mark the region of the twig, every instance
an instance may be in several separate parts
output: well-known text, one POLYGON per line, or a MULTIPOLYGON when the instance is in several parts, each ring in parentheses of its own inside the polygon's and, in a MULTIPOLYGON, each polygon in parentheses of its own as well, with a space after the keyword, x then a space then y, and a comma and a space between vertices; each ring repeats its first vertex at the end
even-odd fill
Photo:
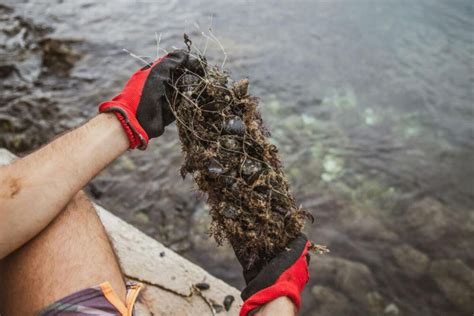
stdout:
POLYGON ((223 46, 216 36, 213 34, 211 28, 209 28, 209 33, 210 35, 220 47, 224 55, 224 59, 221 66, 221 71, 225 70, 224 69, 225 64, 227 59, 227 54, 223 46))
POLYGON ((156 53, 156 59, 160 58, 159 57, 160 45, 162 34, 161 32, 159 35, 159 37, 156 31, 155 33, 156 43, 157 44, 156 53))
MULTIPOLYGON (((127 53, 132 57, 137 59, 145 63, 146 65, 151 66, 153 65, 151 64, 140 56, 137 55, 124 48, 123 47, 123 51, 127 53)), ((143 57, 147 57, 149 56, 145 56, 143 57)))

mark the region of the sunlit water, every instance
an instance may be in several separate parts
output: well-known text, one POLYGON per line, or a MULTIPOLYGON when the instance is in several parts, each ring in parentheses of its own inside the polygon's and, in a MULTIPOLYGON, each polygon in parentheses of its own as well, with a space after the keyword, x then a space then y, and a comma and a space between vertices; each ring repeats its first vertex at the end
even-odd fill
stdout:
MULTIPOLYGON (((386 289, 392 276, 384 272, 384 266, 391 263, 383 245, 411 244, 427 253, 430 258, 460 258, 471 267, 474 259, 463 246, 445 246, 441 257, 432 245, 420 243, 403 228, 404 211, 417 201, 428 198, 438 201, 453 214, 461 214, 451 231, 463 231, 461 239, 473 242, 474 172, 474 43, 474 9, 472 1, 262 1, 258 2, 244 1, 36 1, 10 3, 17 13, 54 28, 53 37, 83 39, 78 49, 84 54, 70 74, 81 83, 73 89, 50 89, 53 97, 66 114, 64 125, 72 126, 94 115, 98 103, 113 96, 123 85, 126 79, 142 63, 123 52, 123 47, 138 55, 157 56, 156 34, 161 34, 160 48, 170 50, 173 46, 182 47, 182 33, 187 32, 199 48, 204 49, 206 40, 200 33, 211 28, 226 50, 226 65, 234 78, 249 77, 251 84, 251 92, 260 98, 263 117, 272 134, 272 141, 279 147, 295 196, 321 220, 307 230, 311 238, 329 244, 335 256, 366 263, 376 276, 377 288, 387 300, 386 304, 394 301, 405 314, 413 314, 417 301, 427 304, 418 314, 443 314, 452 307, 445 299, 430 311, 431 297, 440 294, 432 280, 418 286, 415 280, 408 281, 409 295, 404 296, 399 289, 386 289), (375 218, 399 236, 384 242, 352 234, 351 227, 342 225, 331 216, 355 205, 359 208, 374 210, 375 218), (416 298, 417 286, 439 294, 416 298), (351 238, 368 243, 348 247, 351 238)), ((208 220, 203 198, 196 194, 190 179, 181 181, 178 171, 182 159, 174 125, 161 140, 154 141, 147 152, 129 152, 92 182, 97 200, 123 217, 234 285, 243 286, 238 265, 226 248, 216 254, 214 244, 206 240, 205 229, 208 220)), ((216 43, 209 42, 208 53, 214 62, 222 63, 225 56, 216 43)), ((306 292, 304 314, 312 315, 314 298, 306 292)), ((318 285, 317 260, 310 284, 318 285)), ((27 64, 23 69, 25 76, 35 76, 27 64)))

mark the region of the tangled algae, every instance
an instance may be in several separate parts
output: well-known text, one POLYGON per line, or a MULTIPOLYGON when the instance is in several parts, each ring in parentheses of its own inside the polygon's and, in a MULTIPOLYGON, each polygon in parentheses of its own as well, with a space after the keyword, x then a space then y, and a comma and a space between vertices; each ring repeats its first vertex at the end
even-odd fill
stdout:
POLYGON ((302 231, 305 221, 312 218, 311 214, 297 206, 294 197, 290 194, 288 181, 283 171, 276 146, 268 141, 269 134, 257 109, 258 100, 248 93, 249 80, 245 79, 232 83, 228 73, 216 66, 208 65, 205 57, 198 54, 197 65, 174 78, 172 84, 175 90, 170 103, 175 116, 185 160, 181 168, 183 178, 188 174, 192 174, 199 189, 207 194, 212 220, 210 231, 220 245, 226 240, 231 244, 244 267, 248 269, 266 262, 285 249, 286 245, 302 231))

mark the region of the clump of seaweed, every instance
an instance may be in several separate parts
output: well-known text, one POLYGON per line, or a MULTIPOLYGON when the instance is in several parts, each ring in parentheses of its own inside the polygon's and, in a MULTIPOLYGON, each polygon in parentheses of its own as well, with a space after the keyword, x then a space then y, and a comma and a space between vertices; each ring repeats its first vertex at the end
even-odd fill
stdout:
MULTIPOLYGON (((245 79, 232 83, 228 73, 219 66, 208 65, 204 56, 196 53, 198 66, 192 70, 186 70, 172 81, 175 91, 170 102, 175 117, 185 159, 181 169, 182 178, 191 173, 199 189, 207 194, 212 218, 211 233, 220 245, 227 239, 234 249, 246 269, 254 268, 256 263, 260 264, 268 262, 302 231, 305 221, 312 218, 311 214, 299 207, 290 192, 288 181, 283 171, 276 146, 270 143, 268 139, 270 135, 264 125, 258 109, 258 99, 248 94, 249 81, 245 79)), ((185 34, 185 41, 190 50, 190 42, 185 34)))

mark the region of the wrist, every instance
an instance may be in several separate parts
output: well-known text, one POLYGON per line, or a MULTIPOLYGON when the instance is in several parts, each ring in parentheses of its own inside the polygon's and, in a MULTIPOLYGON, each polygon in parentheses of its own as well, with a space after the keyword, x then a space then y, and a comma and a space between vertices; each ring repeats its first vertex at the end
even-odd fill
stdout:
POLYGON ((146 149, 149 139, 149 137, 147 133, 141 125, 136 116, 136 113, 129 109, 129 105, 125 103, 114 100, 103 102, 99 107, 100 113, 111 113, 115 116, 117 121, 121 124, 123 130, 129 141, 129 148, 132 149, 138 148, 142 150, 146 149))
MULTIPOLYGON (((291 300, 293 306, 298 310, 301 304, 301 293, 309 279, 308 266, 308 249, 310 244, 305 235, 302 234, 288 244, 287 249, 279 254, 260 270, 256 276, 247 281, 247 287, 242 291, 241 296, 244 301, 240 313, 241 316, 252 315, 252 312, 259 311, 267 304, 283 297, 287 300, 291 300)), ((246 277, 246 280, 250 278, 246 277)))
POLYGON ((91 122, 96 123, 98 128, 96 132, 98 141, 99 139, 102 148, 114 148, 116 151, 121 153, 126 151, 129 147, 129 139, 120 121, 119 121, 114 113, 101 113, 94 118, 91 122), (103 146, 105 142, 108 146, 103 146))
POLYGON ((261 307, 254 315, 257 316, 268 316, 272 315, 293 316, 297 314, 297 308, 289 298, 285 296, 276 298, 275 300, 269 302, 261 307))
POLYGON ((129 143, 129 147, 130 149, 134 149, 138 147, 141 143, 140 140, 138 136, 132 129, 127 122, 127 121, 124 115, 123 115, 119 112, 113 112, 113 113, 116 117, 120 123, 123 129, 123 131, 128 139, 129 143))

